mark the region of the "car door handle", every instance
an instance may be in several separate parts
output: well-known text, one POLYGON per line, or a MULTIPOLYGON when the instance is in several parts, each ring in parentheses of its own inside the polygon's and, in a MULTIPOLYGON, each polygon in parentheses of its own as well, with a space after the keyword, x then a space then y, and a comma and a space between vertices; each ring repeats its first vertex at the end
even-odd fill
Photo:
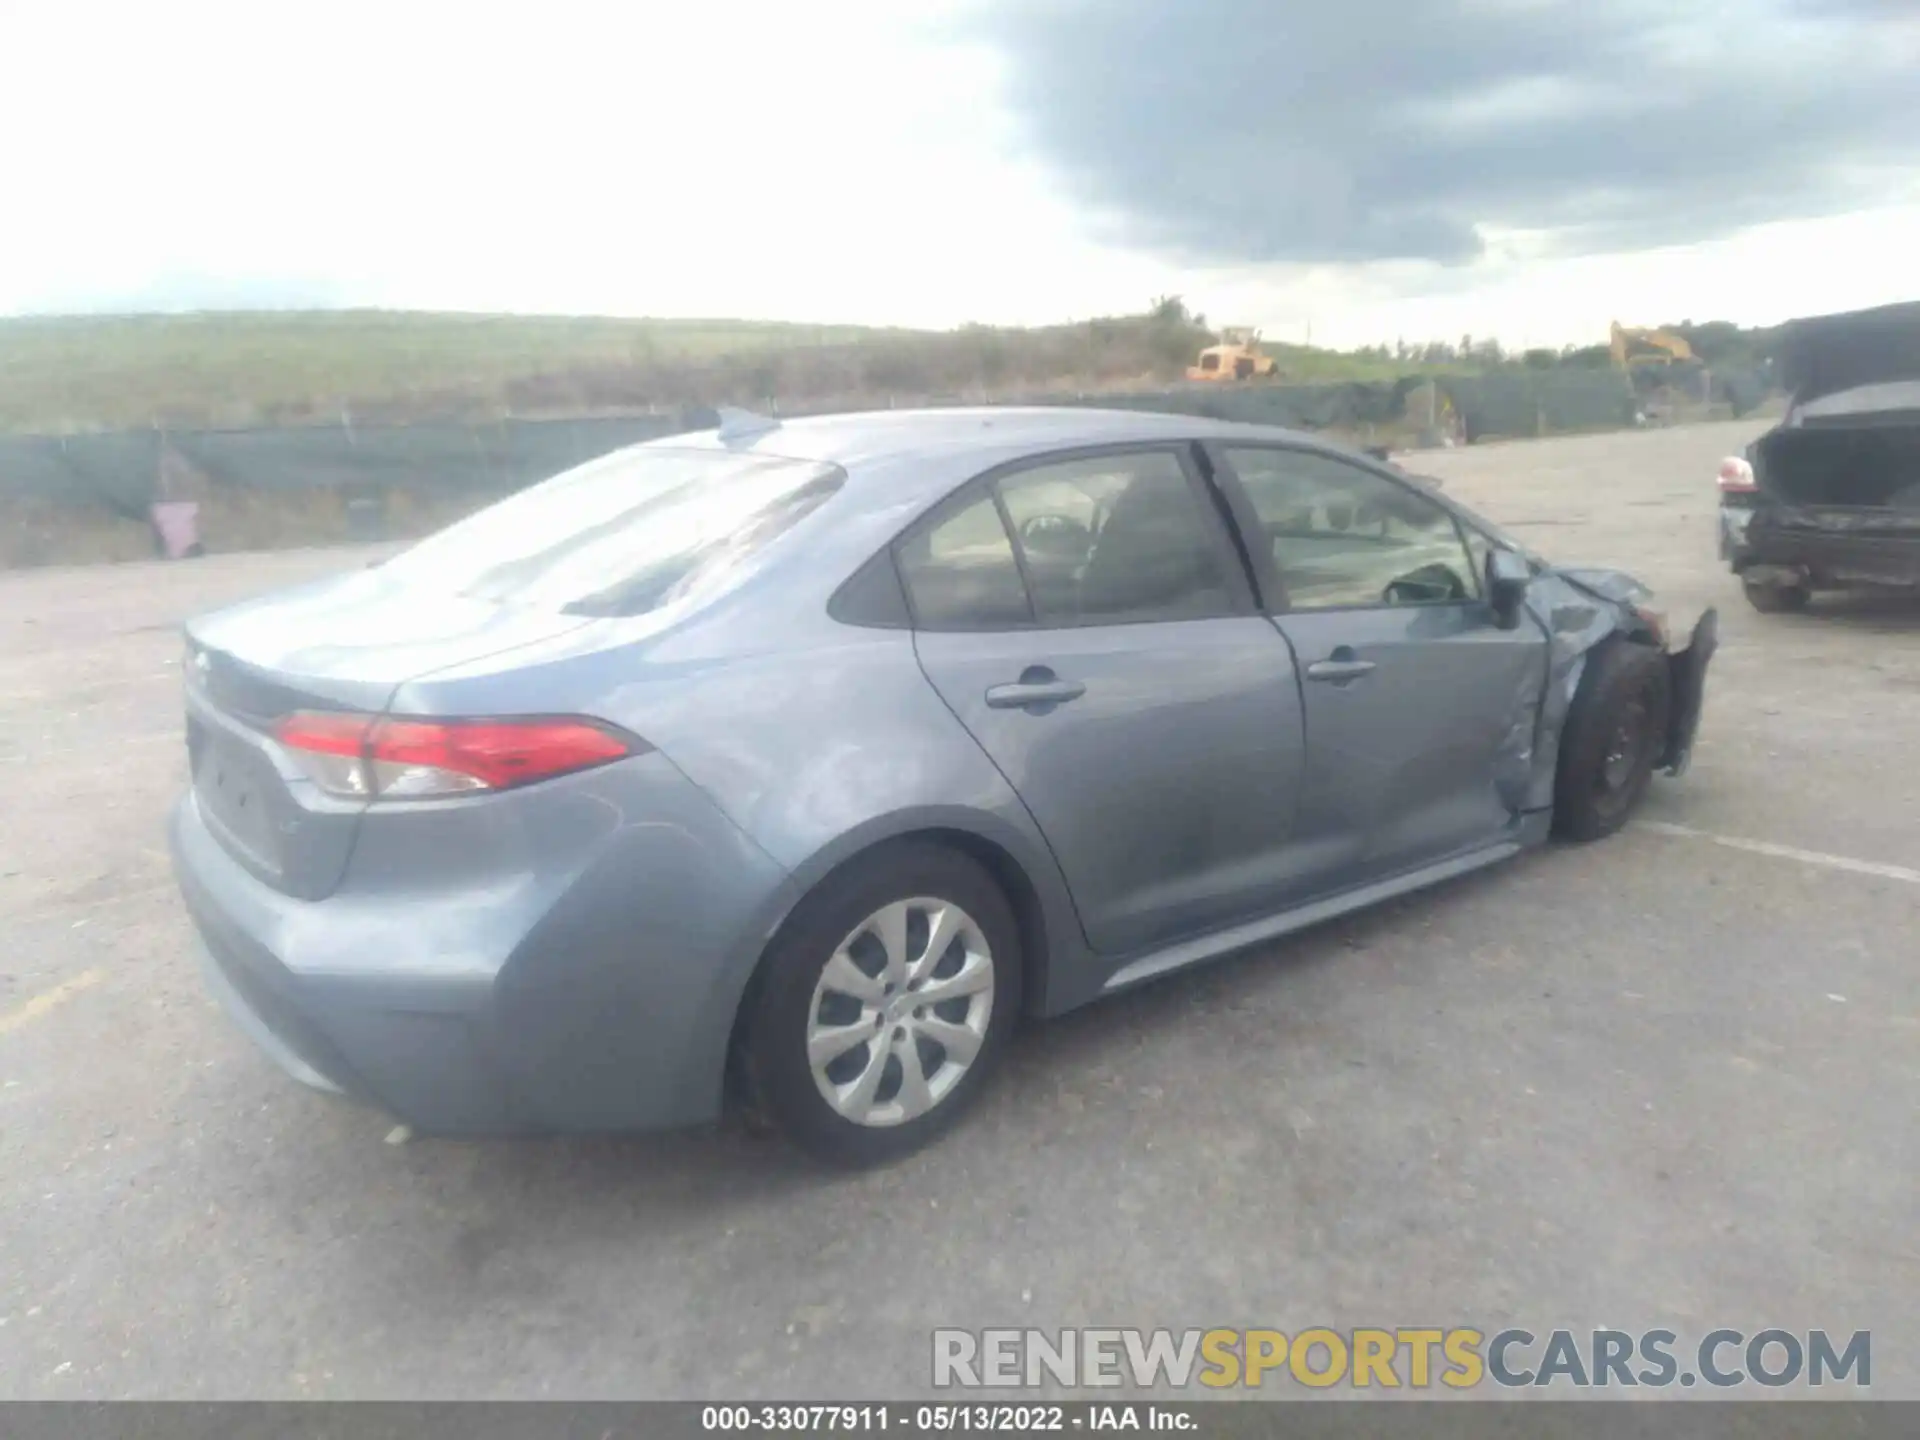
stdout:
POLYGON ((1311 663, 1306 670, 1307 677, 1313 681, 1338 683, 1361 677, 1375 670, 1375 662, 1353 658, 1334 658, 1311 663))
POLYGON ((986 704, 991 708, 1006 709, 1065 703, 1083 696, 1087 688, 1083 682, 1060 679, 1042 667, 1035 667, 1022 675, 1019 682, 991 686, 985 693, 986 704))

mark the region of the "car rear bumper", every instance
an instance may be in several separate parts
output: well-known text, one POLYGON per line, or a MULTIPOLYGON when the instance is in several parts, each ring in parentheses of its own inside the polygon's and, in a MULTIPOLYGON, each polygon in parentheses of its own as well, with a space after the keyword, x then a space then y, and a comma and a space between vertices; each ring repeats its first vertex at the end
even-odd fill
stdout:
POLYGON ((1920 588, 1920 521, 1909 531, 1864 524, 1852 531, 1838 525, 1808 526, 1784 523, 1764 509, 1722 506, 1719 515, 1719 553, 1737 574, 1757 573, 1816 587, 1854 587, 1920 588))
POLYGON ((189 793, 175 806, 169 829, 176 879, 199 938, 204 982, 236 1024, 281 1069, 303 1084, 383 1110, 425 1134, 477 1135, 660 1129, 709 1120, 719 1113, 734 1014, 760 951, 789 904, 788 877, 664 761, 655 757, 634 774, 594 776, 598 802, 637 806, 660 823, 621 825, 557 889, 501 907, 495 893, 385 893, 351 868, 341 890, 322 902, 296 899, 272 889, 221 847, 189 793))
POLYGON ((261 988, 251 972, 223 951, 217 952, 203 931, 196 934, 196 952, 204 984, 233 1022, 291 1078, 315 1090, 334 1095, 346 1095, 345 1085, 337 1077, 348 1073, 326 1046, 315 1043, 310 1027, 290 1018, 282 1006, 260 1000, 261 988), (317 1069, 314 1057, 318 1059, 331 1073, 317 1069), (268 1013, 277 1014, 277 1023, 266 1018, 268 1013))

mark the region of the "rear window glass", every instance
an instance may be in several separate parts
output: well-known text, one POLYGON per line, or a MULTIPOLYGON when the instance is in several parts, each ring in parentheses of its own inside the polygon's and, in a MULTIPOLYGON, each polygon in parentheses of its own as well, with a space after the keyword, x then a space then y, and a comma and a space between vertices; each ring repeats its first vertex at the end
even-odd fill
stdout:
POLYGON ((406 583, 506 603, 600 615, 633 615, 671 603, 716 583, 839 489, 845 474, 831 464, 713 451, 643 448, 617 453, 556 476, 437 533, 388 562, 388 572, 406 583))
POLYGON ((1011 541, 991 495, 982 497, 901 543, 898 559, 900 573, 912 601, 914 616, 921 629, 992 629, 1032 623, 1033 615, 1011 541))

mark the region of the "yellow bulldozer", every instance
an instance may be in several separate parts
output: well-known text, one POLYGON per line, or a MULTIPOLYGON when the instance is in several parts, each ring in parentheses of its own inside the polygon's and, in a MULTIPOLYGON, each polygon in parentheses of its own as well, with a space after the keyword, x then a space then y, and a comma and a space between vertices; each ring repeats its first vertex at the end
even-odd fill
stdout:
POLYGON ((1666 331, 1641 327, 1624 327, 1616 321, 1611 324, 1610 348, 1614 366, 1624 370, 1643 365, 1665 365, 1693 362, 1696 358, 1686 339, 1666 331))
POLYGON ((1272 377, 1277 373, 1275 360, 1260 350, 1258 330, 1236 327, 1222 329, 1220 343, 1202 349, 1195 363, 1186 369, 1188 380, 1225 382, 1272 377))

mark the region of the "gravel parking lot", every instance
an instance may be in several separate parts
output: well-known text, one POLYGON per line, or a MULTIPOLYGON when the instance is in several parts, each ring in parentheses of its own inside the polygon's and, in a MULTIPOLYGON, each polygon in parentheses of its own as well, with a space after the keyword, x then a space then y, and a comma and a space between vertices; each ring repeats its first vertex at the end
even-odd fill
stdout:
POLYGON ((1920 980, 1920 610, 1864 601, 1828 603, 1805 617, 1753 614, 1713 555, 1714 463, 1757 430, 1751 423, 1511 444, 1418 457, 1447 487, 1557 557, 1623 565, 1659 587, 1681 621, 1715 603, 1724 622, 1694 771, 1658 788, 1636 828, 1593 848, 1558 848, 1029 1031, 975 1118, 940 1147, 884 1173, 832 1177, 739 1130, 607 1142, 385 1143, 387 1121, 304 1092, 273 1071, 202 994, 164 852, 163 811, 184 780, 174 625, 192 611, 358 562, 355 551, 302 552, 0 575, 0 1397, 837 1397, 926 1391, 934 1326, 1439 1326, 1873 1331, 1873 1393, 1920 1397, 1920 980))

